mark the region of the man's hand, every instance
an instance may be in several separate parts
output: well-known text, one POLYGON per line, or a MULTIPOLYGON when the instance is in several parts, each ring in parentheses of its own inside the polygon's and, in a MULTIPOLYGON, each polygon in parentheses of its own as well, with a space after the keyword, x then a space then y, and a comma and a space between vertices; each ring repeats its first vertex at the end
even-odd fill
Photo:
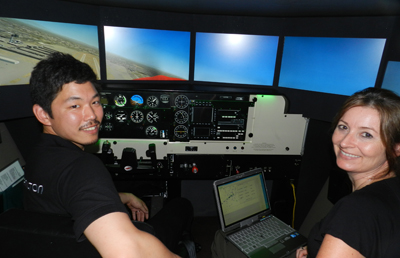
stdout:
POLYGON ((149 212, 147 207, 145 203, 140 199, 134 195, 130 193, 119 193, 120 198, 123 204, 127 205, 127 206, 131 211, 133 220, 135 220, 143 222, 144 220, 149 218, 149 212))

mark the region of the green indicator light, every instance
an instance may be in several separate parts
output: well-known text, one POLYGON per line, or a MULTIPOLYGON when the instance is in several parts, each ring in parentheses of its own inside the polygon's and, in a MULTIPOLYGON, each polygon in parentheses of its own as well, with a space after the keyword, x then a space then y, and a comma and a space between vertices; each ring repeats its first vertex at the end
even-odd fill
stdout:
POLYGON ((272 101, 276 99, 276 96, 272 95, 257 95, 257 100, 260 101, 272 101))

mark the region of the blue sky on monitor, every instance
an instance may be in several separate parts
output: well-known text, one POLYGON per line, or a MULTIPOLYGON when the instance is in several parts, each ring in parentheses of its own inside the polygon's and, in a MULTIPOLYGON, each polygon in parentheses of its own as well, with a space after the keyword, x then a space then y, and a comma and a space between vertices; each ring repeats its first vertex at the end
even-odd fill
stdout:
POLYGON ((273 82, 279 36, 273 36, 253 35, 235 34, 213 33, 200 33, 196 33, 195 64, 194 80, 201 81, 229 83, 264 85, 272 86, 273 82))
POLYGON ((19 19, 14 19, 27 24, 34 27, 65 37, 78 41, 96 48, 97 50, 99 46, 98 41, 98 30, 97 26, 93 25, 89 25, 68 23, 55 22, 35 20, 19 19))
POLYGON ((146 29, 122 27, 104 26, 104 30, 106 54, 109 52, 125 58, 160 70, 177 76, 188 81, 189 72, 190 50, 190 32, 165 30, 146 29))
POLYGON ((400 95, 400 62, 398 61, 389 61, 387 66, 382 85, 382 88, 388 89, 393 91, 399 95, 400 95))
POLYGON ((384 48, 386 39, 368 38, 338 38, 316 37, 285 37, 281 69, 279 82, 279 86, 283 87, 313 91, 344 95, 350 95, 359 90, 369 87, 374 87, 384 48))

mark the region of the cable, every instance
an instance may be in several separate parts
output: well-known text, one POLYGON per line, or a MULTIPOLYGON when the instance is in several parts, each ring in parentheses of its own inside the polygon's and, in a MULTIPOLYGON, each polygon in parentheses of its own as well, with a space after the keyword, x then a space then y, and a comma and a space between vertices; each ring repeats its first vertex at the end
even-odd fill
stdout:
POLYGON ((294 228, 295 215, 296 203, 296 198, 295 187, 293 183, 291 181, 291 185, 293 190, 293 198, 294 202, 293 207, 292 222, 292 227, 294 228))

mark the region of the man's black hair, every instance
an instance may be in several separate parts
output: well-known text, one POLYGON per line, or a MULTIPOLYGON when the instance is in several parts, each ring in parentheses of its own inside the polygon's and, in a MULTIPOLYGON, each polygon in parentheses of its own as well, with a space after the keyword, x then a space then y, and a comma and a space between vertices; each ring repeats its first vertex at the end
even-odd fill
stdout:
POLYGON ((94 87, 98 88, 98 85, 96 81, 96 75, 88 64, 79 61, 70 55, 59 52, 54 52, 45 59, 40 61, 33 69, 30 80, 30 92, 32 104, 37 104, 43 108, 49 115, 52 118, 51 104, 58 94, 62 89, 63 85, 73 82, 80 84, 88 82, 92 83, 94 87))

